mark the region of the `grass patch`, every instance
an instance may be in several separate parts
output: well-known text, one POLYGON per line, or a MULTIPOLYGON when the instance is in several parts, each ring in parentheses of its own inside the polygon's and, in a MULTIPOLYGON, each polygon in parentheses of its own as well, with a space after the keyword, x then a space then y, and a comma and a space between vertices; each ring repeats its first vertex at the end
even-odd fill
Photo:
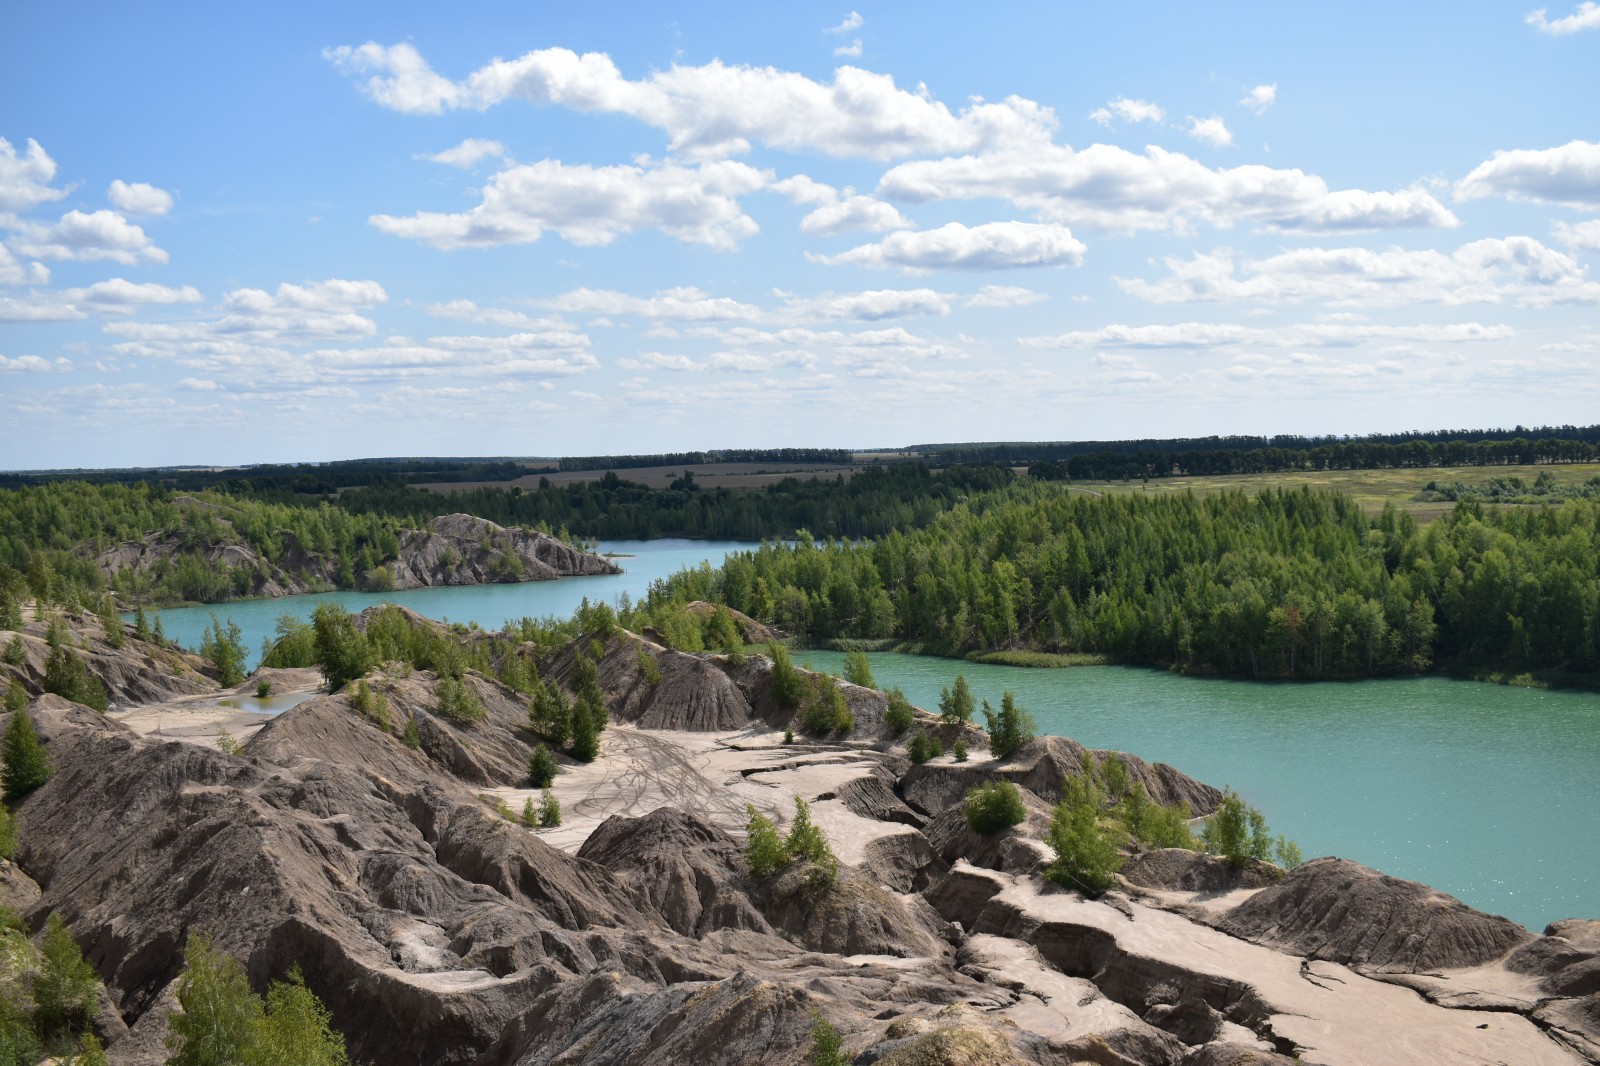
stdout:
POLYGON ((1111 660, 1102 654, 1080 652, 1068 653, 1052 653, 1032 651, 993 651, 971 653, 966 657, 968 661, 991 665, 1033 668, 1058 668, 1103 665, 1109 664, 1111 660))

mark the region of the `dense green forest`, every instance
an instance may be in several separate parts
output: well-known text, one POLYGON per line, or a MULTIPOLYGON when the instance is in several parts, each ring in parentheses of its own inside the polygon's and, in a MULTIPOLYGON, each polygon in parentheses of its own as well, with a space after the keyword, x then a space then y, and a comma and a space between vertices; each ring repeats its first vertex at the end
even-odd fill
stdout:
POLYGON ((666 536, 751 540, 786 536, 803 527, 823 536, 862 538, 880 536, 892 530, 921 527, 961 499, 1009 484, 1015 476, 1005 467, 956 467, 935 473, 922 463, 864 468, 851 477, 787 479, 758 490, 702 490, 689 475, 662 490, 627 481, 612 472, 598 480, 557 485, 544 482, 534 490, 483 488, 439 494, 392 482, 342 494, 337 505, 352 512, 416 520, 458 510, 505 525, 541 525, 601 539, 647 539, 666 536))
POLYGON ((241 567, 208 558, 213 549, 233 545, 247 546, 263 560, 293 571, 330 562, 330 586, 358 588, 398 553, 404 521, 379 514, 356 514, 329 504, 287 505, 204 492, 190 497, 144 483, 126 486, 66 481, 29 488, 0 491, 0 594, 80 605, 96 605, 101 592, 109 587, 128 603, 213 602, 248 594, 266 578, 264 567, 241 567), (105 577, 95 561, 102 553, 152 535, 172 541, 173 552, 147 571, 122 570, 114 580, 105 577))
POLYGON ((1064 459, 1040 460, 1029 464, 1029 474, 1039 479, 1124 480, 1186 476, 1207 476, 1316 471, 1586 463, 1600 460, 1600 443, 1577 439, 1545 438, 1531 440, 1519 437, 1506 440, 1455 440, 1443 442, 1420 440, 1398 443, 1360 441, 1325 444, 1307 448, 1277 446, 1248 449, 1225 448, 1182 450, 1105 451, 1080 454, 1064 459))
POLYGON ((538 529, 556 536, 616 539, 674 536, 756 540, 787 537, 800 527, 840 536, 865 537, 926 524, 962 500, 1008 484, 1015 478, 1006 467, 956 468, 936 473, 921 464, 868 468, 852 478, 787 480, 763 489, 701 491, 687 475, 668 489, 652 489, 609 474, 600 480, 531 489, 480 488, 451 493, 435 493, 388 481, 323 500, 280 488, 234 495, 211 491, 186 495, 147 482, 128 485, 66 481, 0 491, 0 591, 16 600, 28 597, 92 607, 108 587, 126 603, 217 602, 254 593, 268 577, 267 564, 309 578, 313 587, 381 589, 404 532, 440 515, 466 511, 502 525, 538 529), (109 580, 95 562, 104 552, 154 536, 164 542, 169 555, 145 571, 125 569, 109 580), (229 545, 248 547, 261 561, 244 567, 217 553, 229 545))
POLYGON ((1101 653, 1117 661, 1255 678, 1337 678, 1409 673, 1440 667, 1591 674, 1600 671, 1600 503, 1576 499, 1557 506, 1486 511, 1477 501, 1462 501, 1448 517, 1420 530, 1409 516, 1390 509, 1371 519, 1344 495, 1306 490, 1245 494, 1089 497, 1026 484, 960 504, 923 529, 892 533, 870 544, 802 539, 793 547, 772 543, 732 558, 718 571, 689 571, 657 584, 640 613, 664 613, 669 605, 696 599, 716 600, 804 638, 898 638, 952 656, 995 649, 1101 653))
POLYGON ((1523 427, 1519 425, 1508 429, 1456 429, 1367 434, 1362 436, 1242 435, 1157 439, 1153 438, 1098 441, 1019 442, 914 445, 906 448, 934 465, 1000 463, 1019 467, 1038 462, 1063 462, 1076 456, 1144 453, 1148 455, 1224 452, 1319 452, 1322 456, 1340 455, 1344 461, 1364 456, 1368 462, 1395 466, 1394 458, 1403 457, 1408 461, 1397 465, 1464 465, 1458 462, 1415 462, 1417 456, 1450 455, 1447 445, 1498 442, 1576 442, 1600 446, 1600 425, 1523 427), (1364 450, 1367 446, 1413 446, 1399 451, 1364 450), (1332 448, 1347 449, 1339 452, 1319 451, 1332 448))

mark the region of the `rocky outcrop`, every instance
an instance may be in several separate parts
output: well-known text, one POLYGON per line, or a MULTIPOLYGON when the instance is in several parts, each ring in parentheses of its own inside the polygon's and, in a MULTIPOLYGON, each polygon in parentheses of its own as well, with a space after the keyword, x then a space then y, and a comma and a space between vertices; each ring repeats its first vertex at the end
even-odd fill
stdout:
POLYGON ((1425 885, 1388 876, 1347 860, 1326 857, 1302 864, 1283 879, 1228 912, 1218 927, 1234 936, 1302 956, 1376 970, 1405 973, 1474 966, 1500 959, 1532 939, 1525 929, 1504 918, 1479 912, 1425 885))
POLYGON ((1093 759, 1097 767, 1113 755, 1120 756, 1131 782, 1142 784, 1152 801, 1169 806, 1186 803, 1194 815, 1209 814, 1221 802, 1222 792, 1161 763, 1149 764, 1136 756, 1120 753, 1091 751, 1066 737, 1041 736, 1004 761, 976 759, 960 764, 943 758, 912 767, 902 779, 900 793, 910 805, 932 817, 963 799, 968 789, 991 779, 1011 780, 1052 806, 1061 800, 1063 779, 1081 774, 1086 759, 1093 759))
POLYGON ((1200 893, 1222 893, 1240 889, 1259 889, 1275 884, 1285 876, 1282 870, 1269 863, 1251 859, 1236 867, 1220 856, 1175 848, 1155 848, 1133 855, 1124 863, 1120 873, 1130 884, 1145 888, 1200 893))
POLYGON ((935 853, 948 865, 962 859, 975 866, 1018 873, 1038 872, 1048 865, 1052 857, 1042 841, 1051 821, 1052 809, 1029 790, 1018 788, 1028 815, 1022 823, 990 834, 978 834, 968 825, 963 803, 953 804, 927 824, 923 831, 935 853))
MULTIPOLYGON (((122 625, 122 648, 112 647, 100 618, 84 612, 63 609, 55 612, 69 634, 69 649, 103 685, 112 707, 165 702, 184 697, 221 691, 210 664, 198 656, 176 648, 137 640, 131 625, 122 625)), ((23 660, 20 664, 0 663, 0 692, 15 678, 31 696, 41 695, 51 649, 46 639, 48 624, 43 620, 30 620, 16 633, 0 630, 0 647, 8 646, 15 637, 22 647, 23 660)))
POLYGON ((425 528, 404 535, 397 558, 388 563, 393 588, 404 589, 441 585, 468 585, 556 579, 560 577, 613 574, 622 572, 615 564, 540 532, 503 527, 475 516, 460 513, 432 519, 425 528))
POLYGON ((772 928, 751 901, 748 892, 748 869, 741 846, 726 834, 677 809, 662 808, 642 818, 611 817, 585 840, 578 857, 598 864, 646 898, 674 930, 688 936, 701 936, 718 929, 735 929, 771 934, 772 928))
MULTIPOLYGON (((764 645, 770 642, 785 640, 785 634, 774 628, 761 623, 747 615, 731 608, 726 608, 746 645, 764 645)), ((685 605, 684 610, 704 625, 716 612, 719 606, 704 601, 693 601, 685 605)))
MULTIPOLYGON (((610 728, 596 763, 564 766, 555 788, 572 802, 569 826, 533 832, 497 814, 497 800, 520 805, 530 745, 524 698, 469 670, 462 681, 485 706, 483 720, 465 725, 440 716, 434 675, 390 664, 365 679, 388 713, 358 709, 349 690, 304 701, 255 733, 239 755, 148 735, 52 695, 30 705, 56 774, 15 806, 22 842, 14 868, 0 864, 0 897, 17 900, 32 928, 59 913, 106 985, 112 1063, 160 1064, 185 937, 202 930, 243 962, 257 990, 298 964, 361 1060, 423 1066, 601 1066, 613 1063, 796 1063, 808 1057, 817 1013, 831 1020, 855 1063, 1094 1063, 1124 1066, 1255 1066, 1299 1056, 1316 1063, 1600 1061, 1600 994, 1593 989, 1600 925, 1559 922, 1538 939, 1427 889, 1332 859, 1309 863, 1277 885, 1255 890, 1207 857, 1151 851, 1130 861, 1127 878, 1152 887, 1088 900, 1039 879, 1040 837, 1062 777, 1100 755, 1049 737, 1007 760, 921 765, 859 743, 778 745, 761 718, 763 661, 687 655, 621 633, 603 642, 600 672, 614 721, 670 723, 685 735, 610 728), (844 865, 830 887, 804 862, 755 880, 742 853, 745 802, 777 815, 803 797, 844 865), (991 838, 971 833, 959 802, 967 785, 999 776, 1020 784, 1029 819, 991 838), (1188 892, 1257 892, 1224 915, 1230 934, 1148 902, 1169 885, 1188 892), (646 699, 641 655, 655 658, 665 691, 646 699), (400 739, 405 720, 417 721, 418 748, 400 739)), ((1126 758, 1129 773, 1161 801, 1210 802, 1214 792, 1170 769, 1126 758)), ((542 664, 559 682, 572 654, 542 664)))
MULTIPOLYGON (((504 527, 474 516, 459 513, 435 518, 420 529, 403 531, 396 555, 356 578, 362 587, 380 592, 446 585, 464 585, 546 580, 562 577, 621 573, 617 565, 538 531, 504 527)), ((200 540, 182 531, 156 531, 98 554, 94 564, 109 577, 127 569, 141 574, 171 565, 178 556, 199 556, 211 569, 229 572, 236 594, 273 598, 336 587, 341 579, 339 558, 306 548, 291 532, 279 531, 281 550, 276 558, 265 558, 233 534, 231 524, 220 508, 209 508, 224 540, 200 540)), ((178 500, 189 506, 208 506, 191 499, 178 500)))

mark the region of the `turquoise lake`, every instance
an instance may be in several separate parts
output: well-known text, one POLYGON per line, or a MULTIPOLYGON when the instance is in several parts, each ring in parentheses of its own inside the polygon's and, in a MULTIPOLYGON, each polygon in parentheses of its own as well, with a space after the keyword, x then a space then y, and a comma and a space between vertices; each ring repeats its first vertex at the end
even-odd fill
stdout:
MULTIPOLYGON (((1510 917, 1536 931, 1560 917, 1600 917, 1600 694, 1517 689, 1437 678, 1292 685, 1198 679, 1138 668, 1102 667, 1038 670, 890 654, 869 656, 879 685, 899 685, 918 706, 936 709, 939 690, 963 672, 979 697, 997 704, 1007 688, 1036 716, 1040 732, 1070 736, 1091 747, 1123 750, 1172 765, 1207 783, 1232 786, 1265 813, 1273 829, 1298 841, 1307 858, 1334 854, 1435 886, 1476 907, 1510 917)), ((396 602, 431 617, 497 628, 510 618, 570 615, 584 597, 611 602, 624 592, 638 599, 654 580, 747 547, 744 543, 661 540, 602 543, 600 550, 625 554, 623 575, 522 584, 424 589, 380 595, 344 592, 159 611, 169 637, 196 647, 213 613, 239 623, 253 661, 280 614, 308 618, 317 603, 331 599, 354 611, 382 602, 396 602)), ((843 654, 805 651, 796 660, 840 674, 843 654)))
MULTIPOLYGON (((1047 670, 992 666, 897 654, 868 656, 879 686, 900 686, 915 705, 936 710, 940 689, 962 672, 978 697, 996 705, 1007 688, 1037 717, 1039 732, 1069 736, 1090 747, 1123 750, 1166 763, 1217 787, 1229 785, 1265 813, 1273 830, 1298 842, 1307 858, 1333 854, 1439 888, 1478 908, 1508 916, 1536 931, 1557 918, 1600 916, 1600 695, 1513 688, 1433 677, 1340 683, 1280 684, 1200 679, 1140 668, 1106 666, 1047 670)), ((795 661, 842 674, 843 654, 804 651, 795 661)))

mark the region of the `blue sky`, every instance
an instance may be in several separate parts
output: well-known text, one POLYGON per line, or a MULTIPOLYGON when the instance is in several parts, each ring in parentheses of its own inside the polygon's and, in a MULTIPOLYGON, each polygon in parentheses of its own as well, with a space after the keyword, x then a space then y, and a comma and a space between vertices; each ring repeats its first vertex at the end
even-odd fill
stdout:
POLYGON ((1232 433, 1318 433, 1600 421, 1600 5, 1530 4, 985 6, 917 3, 843 6, 472 4, 465 14, 431 5, 8 4, 0 22, 0 468, 315 460, 380 455, 562 455, 747 446, 881 446, 930 441, 1114 438, 1232 433))

